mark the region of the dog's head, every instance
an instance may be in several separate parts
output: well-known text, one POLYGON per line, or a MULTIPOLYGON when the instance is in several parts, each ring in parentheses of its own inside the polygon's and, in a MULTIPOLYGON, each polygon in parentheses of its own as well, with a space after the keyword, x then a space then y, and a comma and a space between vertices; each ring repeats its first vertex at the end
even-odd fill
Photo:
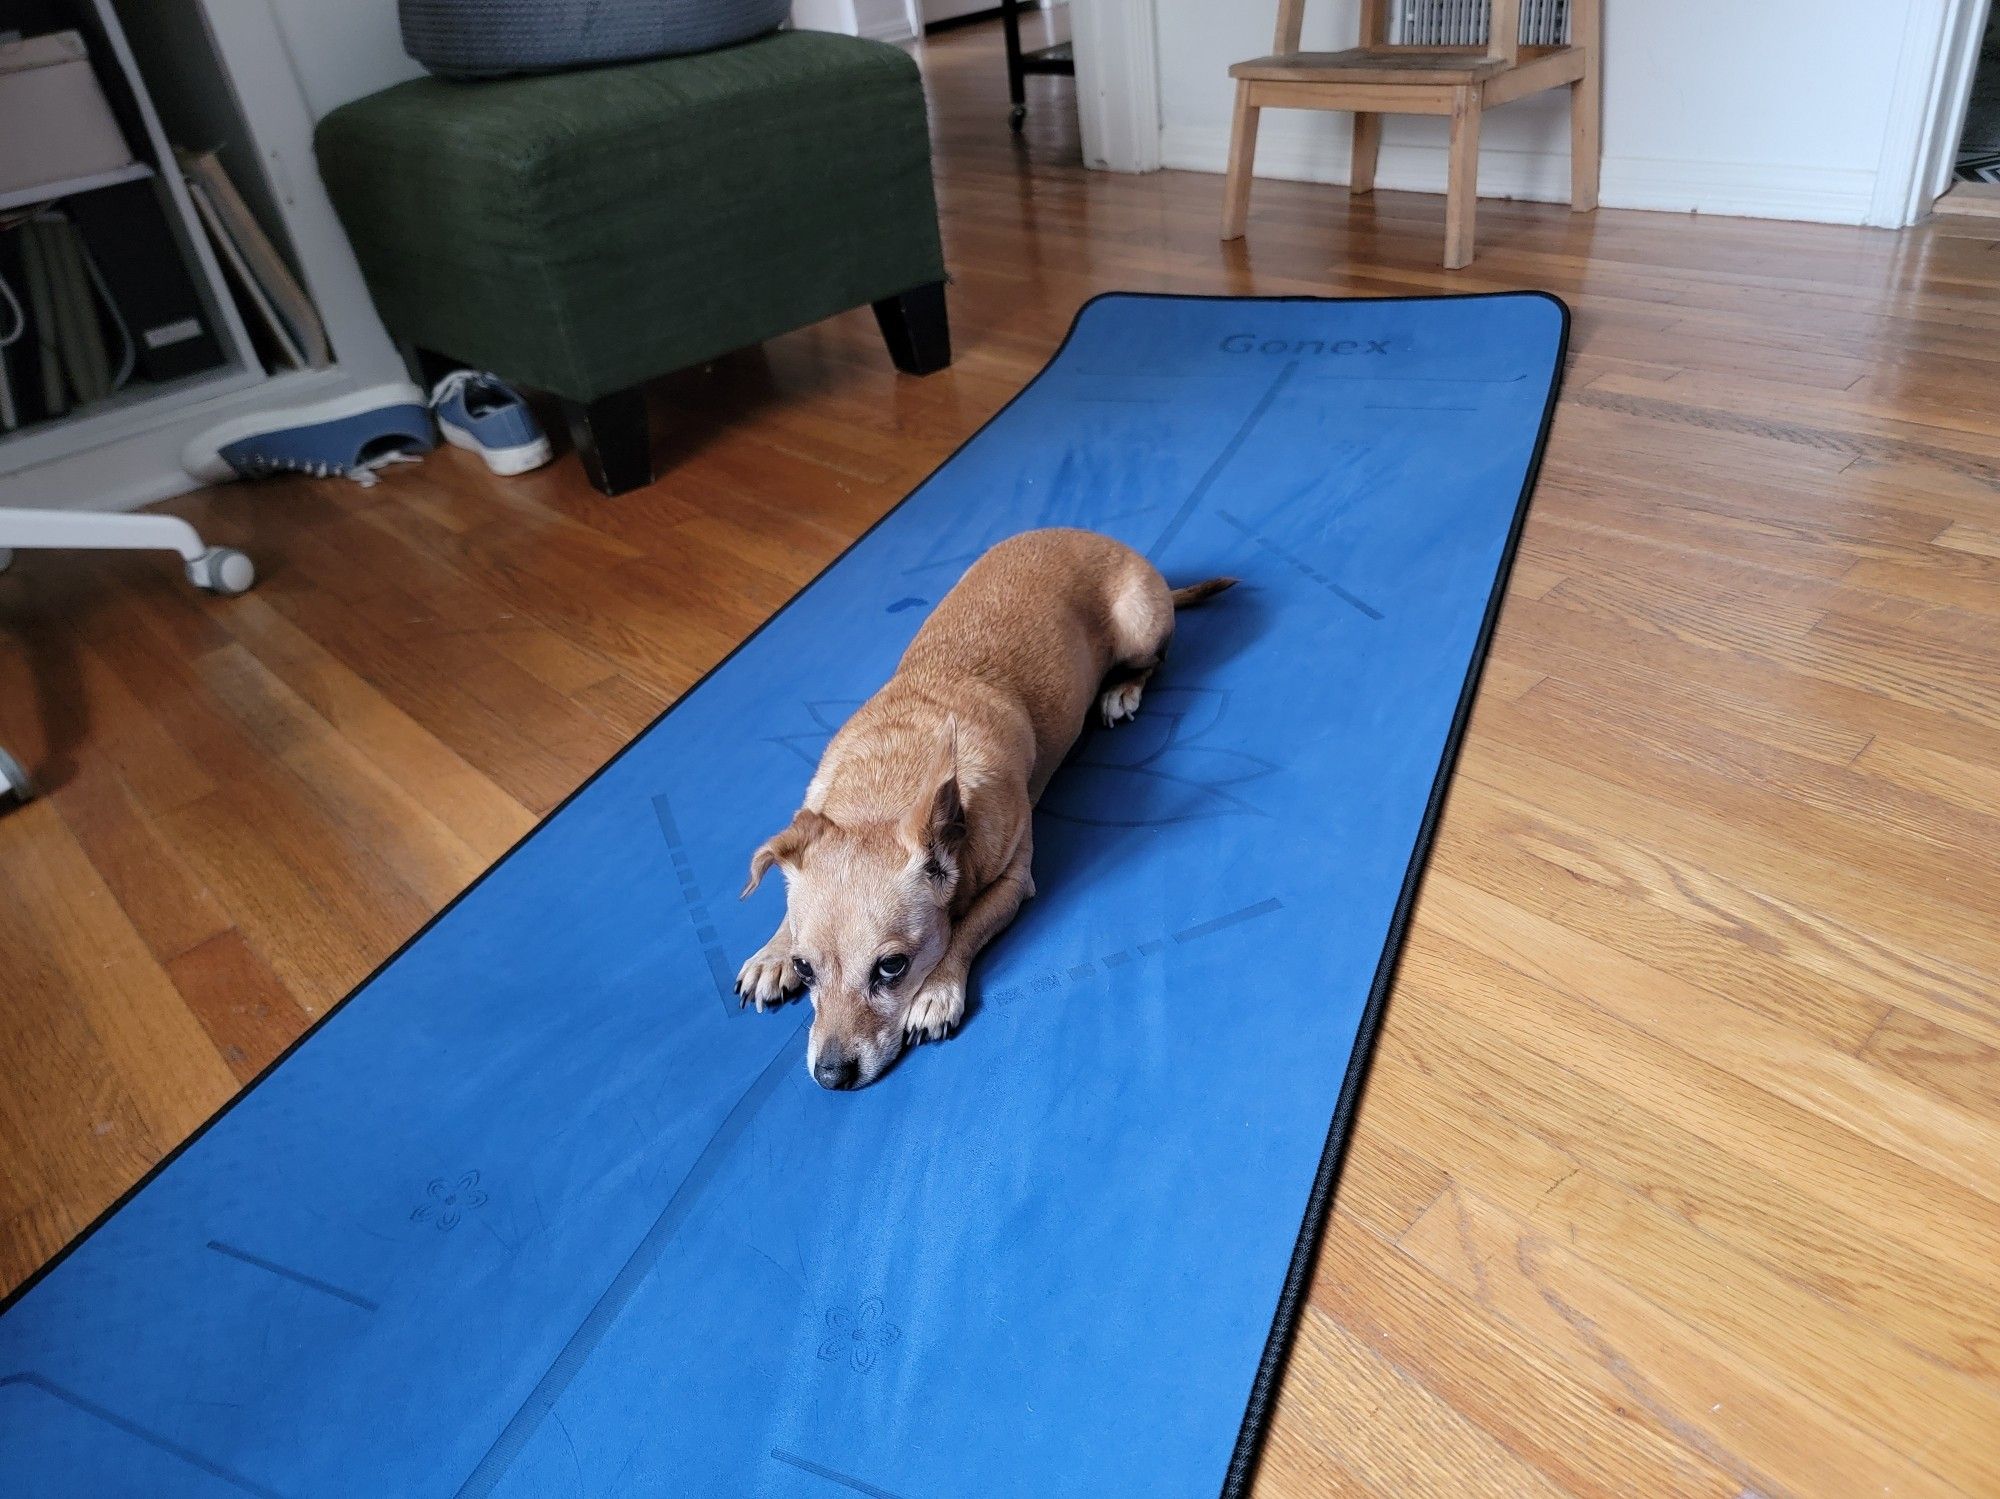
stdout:
POLYGON ((795 978, 808 989, 815 1012, 807 1050, 807 1067, 822 1086, 837 1089, 862 1087, 876 1079, 901 1052, 910 1005, 945 952, 951 933, 951 903, 958 884, 966 827, 956 770, 947 764, 933 789, 897 821, 848 827, 806 809, 753 853, 746 896, 774 864, 785 874, 795 978))

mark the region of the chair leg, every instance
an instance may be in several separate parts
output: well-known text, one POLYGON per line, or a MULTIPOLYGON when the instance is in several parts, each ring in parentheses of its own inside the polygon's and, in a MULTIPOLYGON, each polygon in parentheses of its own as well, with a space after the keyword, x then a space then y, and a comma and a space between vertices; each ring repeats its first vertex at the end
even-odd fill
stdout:
POLYGON ((1227 170, 1221 236, 1224 241, 1241 238, 1245 231, 1260 113, 1260 108, 1252 104, 1249 81, 1238 81, 1227 170))
POLYGON ((563 399, 562 408, 574 446, 593 485, 606 496, 614 496, 649 485, 655 476, 652 459, 650 434, 643 386, 635 386, 586 403, 563 399))
POLYGON ((1448 269, 1462 268, 1473 260, 1477 201, 1477 175, 1482 104, 1482 95, 1477 88, 1459 88, 1455 94, 1450 128, 1449 171, 1446 210, 1446 238, 1443 265, 1448 269))
POLYGON ((1023 54, 1019 31, 1018 0, 1001 0, 1001 17, 1003 24, 1003 40, 1010 100, 1010 129, 1017 134, 1022 131, 1026 114, 1023 54))
POLYGON ((1593 211, 1598 205, 1601 150, 1600 130, 1601 110, 1601 84, 1596 59, 1593 55, 1587 59, 1584 75, 1571 85, 1571 139, 1572 211, 1577 212, 1593 211))
POLYGON ((1383 115, 1373 112, 1358 112, 1354 115, 1352 158, 1349 189, 1351 195, 1362 195, 1373 192, 1381 142, 1383 115))
POLYGON ((895 368, 905 373, 922 376, 947 367, 952 362, 944 281, 923 285, 873 303, 874 312, 895 368))

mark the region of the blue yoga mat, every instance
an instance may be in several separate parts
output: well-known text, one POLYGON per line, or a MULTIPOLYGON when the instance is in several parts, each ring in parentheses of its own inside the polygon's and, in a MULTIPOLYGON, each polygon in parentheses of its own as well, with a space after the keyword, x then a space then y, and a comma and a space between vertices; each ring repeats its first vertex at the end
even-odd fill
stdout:
POLYGON ((22 1496, 783 1496, 788 1499, 1211 1495, 1246 1483, 1546 433, 1568 321, 1553 297, 1529 294, 1351 301, 1104 296, 1087 305, 1049 368, 917 491, 475 885, 232 1106, 14 1298, 0 1321, 0 1487, 22 1496), (1087 732, 1037 814, 1037 897, 976 967, 973 1010, 954 1039, 915 1050, 866 1091, 822 1092, 801 1065, 808 1008, 740 1012, 730 983, 780 915, 778 886, 738 903, 749 850, 789 818, 827 735, 886 678, 928 609, 986 546, 1051 523, 1102 529, 1147 552, 1175 583, 1233 572, 1245 585, 1188 614, 1135 724, 1087 732))

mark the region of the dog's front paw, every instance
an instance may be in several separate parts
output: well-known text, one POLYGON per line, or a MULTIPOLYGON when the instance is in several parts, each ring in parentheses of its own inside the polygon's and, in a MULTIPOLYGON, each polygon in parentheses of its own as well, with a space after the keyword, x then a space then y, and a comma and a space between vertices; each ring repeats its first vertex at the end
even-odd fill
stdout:
POLYGON ((954 1029, 963 1017, 966 1003, 966 976, 963 972, 949 971, 941 966, 930 975, 915 998, 905 1018, 904 1030, 907 1036, 936 1040, 942 1039, 954 1029))
POLYGON ((767 945, 742 965, 735 985, 740 1004, 753 1004, 760 1013, 793 997, 803 989, 793 969, 789 949, 767 945))

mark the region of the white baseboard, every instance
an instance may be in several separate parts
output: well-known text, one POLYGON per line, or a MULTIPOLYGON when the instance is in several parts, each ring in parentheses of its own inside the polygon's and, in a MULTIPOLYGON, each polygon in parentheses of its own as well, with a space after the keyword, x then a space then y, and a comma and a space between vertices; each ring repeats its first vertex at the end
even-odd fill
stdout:
POLYGON ((850 0, 854 27, 851 34, 867 39, 888 42, 901 45, 914 41, 914 36, 903 0, 850 0))
MULTIPOLYGON (((1874 193, 1875 173, 1865 170, 1606 155, 1601 166, 1600 202, 1607 207, 1851 224, 1867 222, 1874 193)), ((1345 185, 1349 172, 1349 138, 1345 130, 1286 131, 1266 111, 1256 161, 1258 177, 1345 185)), ((1482 196, 1566 203, 1569 193, 1568 153, 1489 147, 1481 152, 1479 182, 1482 196)), ((1382 188, 1441 193, 1446 183, 1447 151, 1443 145, 1384 143, 1376 181, 1382 188)), ((1161 164, 1168 168, 1220 173, 1225 170, 1229 140, 1227 126, 1166 126, 1161 131, 1161 164)))
POLYGON ((907 23, 900 16, 892 20, 885 19, 872 23, 863 23, 855 34, 862 38, 900 45, 913 42, 915 37, 907 23))

